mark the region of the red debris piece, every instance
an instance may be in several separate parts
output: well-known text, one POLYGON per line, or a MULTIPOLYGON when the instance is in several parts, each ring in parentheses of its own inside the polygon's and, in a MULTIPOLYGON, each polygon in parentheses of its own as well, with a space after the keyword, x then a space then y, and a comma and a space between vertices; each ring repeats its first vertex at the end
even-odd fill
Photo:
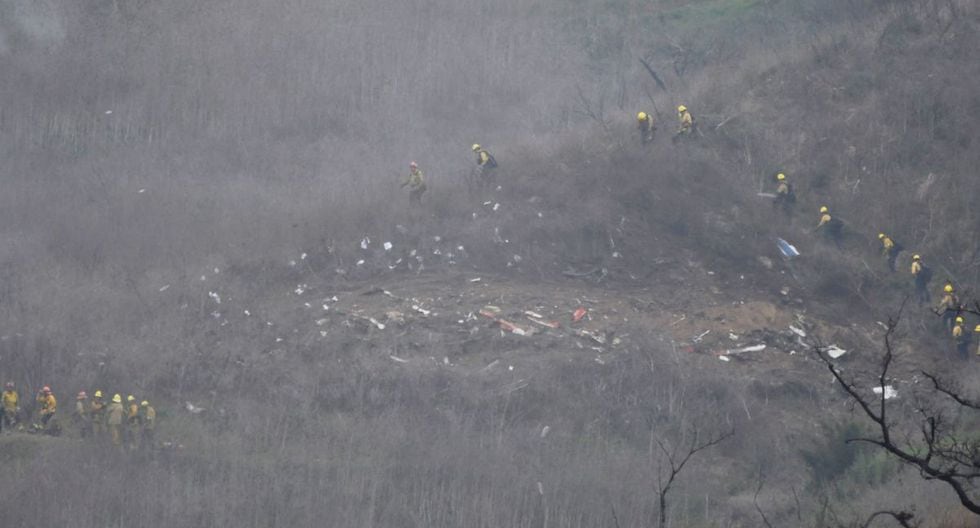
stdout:
POLYGON ((583 307, 579 307, 573 312, 572 319, 573 322, 578 322, 584 318, 588 311, 583 307))

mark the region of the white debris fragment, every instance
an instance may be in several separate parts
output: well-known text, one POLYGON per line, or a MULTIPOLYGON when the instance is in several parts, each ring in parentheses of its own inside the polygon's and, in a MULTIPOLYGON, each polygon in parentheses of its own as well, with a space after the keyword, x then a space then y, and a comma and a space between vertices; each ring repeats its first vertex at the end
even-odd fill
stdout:
POLYGON ((105 115, 110 115, 114 112, 111 110, 107 110, 106 112, 105 110, 105 115))
POLYGON ((291 267, 295 267, 297 264, 298 263, 294 260, 290 260, 288 263, 289 266, 291 267))
POLYGON ((748 346, 736 349, 730 349, 725 351, 725 355, 734 355, 751 352, 755 352, 760 351, 766 349, 766 344, 759 344, 757 345, 748 346))
POLYGON ((307 257, 308 256, 305 252, 301 254, 300 258, 301 260, 305 260, 307 257))
POLYGON ((217 304, 221 304, 221 298, 219 294, 215 292, 211 291, 209 291, 208 296, 217 304))
POLYGON ((836 359, 842 356, 848 352, 846 350, 842 349, 835 345, 830 345, 826 350, 828 356, 832 358, 832 359, 836 359))
POLYGON ((790 244, 782 238, 777 238, 776 242, 779 249, 783 256, 790 259, 800 256, 800 254, 796 247, 790 244))
POLYGON ((614 251, 612 254, 612 257, 615 258, 620 258, 623 256, 618 251, 614 251))
POLYGON ((301 295, 305 292, 308 287, 308 285, 304 283, 305 284, 300 284, 294 289, 294 293, 297 295, 301 295))
POLYGON ((170 288, 170 284, 162 286, 158 291, 160 292, 163 292, 170 288))
POLYGON ((508 368, 509 371, 513 371, 514 369, 513 365, 509 365, 508 368))
POLYGON ((393 245, 391 242, 387 242, 387 241, 383 243, 383 247, 385 251, 389 251, 392 249, 393 245))
POLYGON ((366 262, 363 259, 356 261, 356 266, 361 266, 366 262))
MULTIPOLYGON (((886 400, 895 398, 899 395, 892 385, 885 385, 884 388, 884 398, 886 400)), ((882 387, 873 387, 873 393, 878 395, 882 394, 883 390, 882 387)))
MULTIPOLYGON (((465 250, 464 246, 460 245, 461 246, 457 246, 457 251, 464 252, 465 252, 465 250)), ((451 254, 450 256, 452 256, 451 254)))
POLYGON ((321 337, 326 337, 328 334, 328 332, 324 330, 322 330, 318 333, 320 333, 321 337))
POLYGON ((219 274, 220 273, 220 269, 218 267, 216 267, 212 269, 215 274, 219 274))
POLYGON ((277 337, 275 341, 277 343, 283 342, 284 340, 283 338, 279 337, 277 337))
POLYGON ((328 319, 324 318, 320 319, 319 319, 314 323, 318 326, 321 326, 327 322, 328 322, 328 319))
POLYGON ((221 317, 221 313, 218 311, 214 311, 210 314, 213 318, 218 319, 221 317))
POLYGON ((730 360, 730 358, 724 355, 722 355, 718 358, 722 361, 729 362, 730 360))
POLYGON ((376 326, 379 330, 383 330, 385 329, 385 325, 381 323, 377 320, 372 317, 368 319, 372 324, 376 326))
POLYGON ((701 341, 705 336, 711 332, 711 330, 709 329, 698 335, 693 338, 692 341, 696 343, 701 341))
POLYGON ((470 283, 476 283, 481 282, 482 279, 478 277, 469 280, 470 283))
POLYGON ((516 255, 513 255, 512 259, 515 263, 519 263, 522 261, 522 257, 520 255, 514 254, 516 255))
POLYGON ((144 188, 142 188, 138 190, 138 194, 142 194, 145 193, 146 189, 144 188))
POLYGON ((733 341, 737 341, 739 338, 740 337, 732 332, 730 332, 728 338, 733 341))
POLYGON ((450 362, 448 357, 444 357, 443 360, 443 364, 448 365, 450 365, 450 362))
POLYGON ((806 333, 803 329, 790 325, 789 330, 800 337, 805 338, 807 334, 806 333))
POLYGON ((396 362, 401 363, 408 363, 409 361, 405 359, 392 355, 390 355, 389 358, 396 362))
POLYGON ((204 275, 203 274, 200 278, 201 281, 206 281, 206 276, 204 275))
POLYGON ((304 302, 304 307, 308 308, 312 308, 311 303, 307 302, 305 304, 304 302))
POLYGON ((492 209, 494 211, 498 211, 500 207, 500 205, 499 203, 495 203, 492 209))
POLYGON ((433 237, 433 240, 438 243, 439 242, 442 240, 441 236, 437 236, 439 235, 433 237))
POLYGON ((547 436, 550 431, 550 426, 545 425, 542 429, 540 433, 540 438, 544 438, 547 436))
POLYGON ((482 204, 485 206, 489 206, 494 202, 490 201, 486 201, 482 204))
POLYGON ((250 311, 246 309, 243 312, 245 316, 249 316, 251 315, 250 311))
POLYGON ((538 218, 543 218, 543 214, 542 212, 538 212, 537 214, 538 218))

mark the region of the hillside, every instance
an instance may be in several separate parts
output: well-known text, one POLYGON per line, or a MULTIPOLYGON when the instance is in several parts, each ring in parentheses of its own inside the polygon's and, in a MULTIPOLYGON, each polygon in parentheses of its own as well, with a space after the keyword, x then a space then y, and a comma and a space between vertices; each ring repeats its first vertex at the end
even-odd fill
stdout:
MULTIPOLYGON (((2 2, 0 9, 0 153, 3 291, 0 376, 17 382, 26 401, 43 384, 57 390, 67 431, 60 439, 17 433, 0 437, 0 508, 5 526, 439 526, 616 527, 656 525, 672 455, 733 430, 735 435, 691 458, 669 491, 669 526, 851 526, 879 509, 913 509, 923 526, 974 526, 952 493, 870 447, 845 442, 868 428, 812 349, 835 344, 847 374, 875 373, 887 321, 913 291, 907 273, 911 253, 920 253, 933 271, 932 295, 949 279, 967 301, 980 283, 977 149, 980 9, 972 2, 700 1, 525 3, 340 1, 2 2), (68 415, 74 392, 96 388, 150 399, 161 413, 160 450, 130 453, 78 438, 68 415), (499 159, 498 188, 470 193, 463 182, 477 140, 499 159), (412 159, 423 167, 431 185, 420 210, 410 210, 399 183, 412 159), (671 142, 677 104, 690 106, 701 132, 693 141, 671 142), (798 197, 789 215, 770 204, 776 172, 787 173, 798 197), (824 204, 844 223, 841 249, 813 232, 824 204), (639 146, 633 116, 643 108, 661 124, 653 146, 639 146), (877 233, 884 230, 905 247, 892 274, 880 257, 877 233), (776 240, 792 243, 802 255, 784 259, 776 240)), ((945 333, 934 313, 906 304, 897 333, 894 412, 912 422, 927 391, 920 370, 934 371, 976 395, 976 363, 953 360, 945 333)), ((970 430, 972 417, 950 417, 970 430)))

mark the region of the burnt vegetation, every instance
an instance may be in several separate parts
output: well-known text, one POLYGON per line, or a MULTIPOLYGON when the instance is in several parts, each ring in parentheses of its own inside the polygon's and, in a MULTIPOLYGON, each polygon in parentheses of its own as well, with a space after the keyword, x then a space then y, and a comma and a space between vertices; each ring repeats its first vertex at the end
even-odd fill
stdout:
POLYGON ((938 319, 925 308, 905 305, 900 325, 887 319, 910 293, 909 257, 920 252, 934 277, 929 290, 950 279, 964 299, 975 298, 980 279, 979 183, 980 9, 975 1, 738 0, 567 2, 229 0, 150 2, 0 0, 0 314, 0 377, 17 381, 27 414, 36 389, 49 384, 59 396, 62 437, 16 434, 0 436, 0 523, 4 526, 240 526, 507 527, 972 526, 976 507, 975 363, 956 360, 938 319), (148 397, 159 411, 158 450, 127 453, 77 437, 70 424, 71 393, 98 389, 148 397), (539 311, 563 325, 523 337, 478 314, 487 305, 502 307, 501 320, 539 311), (475 141, 498 159, 498 189, 467 189, 475 141), (429 187, 420 210, 411 211, 399 183, 414 159, 424 169, 429 187), (734 329, 734 311, 763 304, 783 330, 734 329), (844 224, 840 249, 811 233, 823 204, 844 224), (798 201, 784 212, 766 199, 780 170, 790 176, 798 201), (690 107, 700 131, 695 139, 672 143, 678 103, 690 107), (906 247, 893 274, 878 259, 879 230, 906 247), (750 331, 769 346, 763 353, 715 357, 750 331), (633 118, 642 109, 658 124, 656 141, 641 147, 633 118), (849 346, 840 359, 805 352, 816 336, 849 346), (795 245, 803 256, 785 262, 773 243, 779 237, 795 245), (871 388, 896 385, 898 400, 877 399, 871 388), (578 305, 590 308, 579 328, 567 322, 578 305), (784 335, 789 322, 806 329, 807 339, 784 335))

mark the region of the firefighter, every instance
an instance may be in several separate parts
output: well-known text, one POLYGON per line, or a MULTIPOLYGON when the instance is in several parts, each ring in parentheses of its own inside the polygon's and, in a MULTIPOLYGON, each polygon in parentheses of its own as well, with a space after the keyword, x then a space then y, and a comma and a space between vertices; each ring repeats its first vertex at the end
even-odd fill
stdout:
POLYGON ((40 406, 40 421, 41 423, 39 428, 43 430, 48 428, 49 424, 56 414, 57 408, 57 401, 49 386, 44 386, 37 396, 37 401, 40 406))
POLYGON ((953 338, 957 354, 960 358, 965 359, 968 357, 970 342, 970 336, 964 327, 964 321, 963 317, 957 316, 955 319, 955 324, 952 329, 951 333, 953 338))
POLYGON ((642 111, 637 114, 637 127, 640 135, 641 145, 645 145, 654 142, 656 127, 652 116, 645 112, 642 111))
POLYGON ((827 239, 835 243, 838 248, 841 248, 842 223, 831 215, 827 206, 821 206, 819 210, 820 218, 817 226, 813 231, 821 231, 827 239))
POLYGON ((148 401, 145 400, 140 403, 141 408, 142 428, 142 444, 144 447, 152 450, 154 446, 154 441, 156 418, 156 410, 150 405, 148 401))
POLYGON ((120 394, 115 394, 112 398, 111 402, 106 409, 107 423, 113 445, 121 446, 121 430, 123 422, 123 418, 126 412, 122 404, 122 399, 120 394))
POLYGON ((920 255, 914 254, 912 258, 912 263, 910 267, 910 271, 912 275, 915 292, 915 296, 920 306, 929 302, 930 298, 927 287, 930 277, 931 271, 922 264, 920 255))
POLYGON ((792 187, 784 173, 781 172, 776 175, 776 187, 775 198, 773 202, 774 207, 781 208, 785 213, 789 214, 791 211, 791 207, 795 202, 795 195, 792 187))
POLYGON ((947 282, 944 286, 943 291, 944 293, 937 308, 937 312, 942 318, 943 323, 948 331, 952 331, 955 319, 960 310, 959 300, 955 292, 952 284, 947 282))
POLYGON ((424 180, 424 176, 417 163, 413 160, 410 164, 410 172, 408 176, 401 185, 402 188, 409 186, 409 208, 421 206, 422 195, 426 192, 427 188, 424 180))
POLYGON ((477 170, 477 183, 479 188, 492 188, 495 183, 495 176, 497 165, 495 158, 485 149, 478 144, 472 144, 472 150, 476 156, 477 170))
POLYGON ((96 390, 89 404, 89 416, 92 427, 93 436, 97 438, 101 437, 105 426, 105 411, 106 405, 103 399, 103 395, 101 390, 96 390))
POLYGON ((895 242, 892 238, 884 233, 879 233, 878 238, 882 245, 881 252, 882 257, 885 259, 888 269, 894 273, 896 270, 896 260, 903 247, 895 242))
POLYGON ((19 396, 16 390, 13 382, 8 381, 5 385, 5 389, 2 394, 2 401, 3 413, 0 417, 0 433, 5 426, 9 429, 16 425, 19 411, 19 396))
POLYGON ((977 348, 976 355, 980 357, 980 324, 977 324, 975 328, 974 329, 974 335, 978 337, 976 339, 977 343, 977 348))
POLYGON ((85 391, 80 391, 76 397, 76 403, 74 415, 74 419, 80 433, 81 438, 88 438, 91 434, 91 430, 92 430, 90 410, 87 404, 87 395, 85 391))
POLYGON ((677 109, 678 113, 679 128, 673 139, 674 142, 681 138, 688 138, 693 137, 695 130, 695 122, 691 114, 685 105, 679 105, 677 109))
POLYGON ((132 394, 127 397, 127 442, 130 450, 134 450, 138 447, 140 431, 140 421, 139 406, 136 399, 132 394))

